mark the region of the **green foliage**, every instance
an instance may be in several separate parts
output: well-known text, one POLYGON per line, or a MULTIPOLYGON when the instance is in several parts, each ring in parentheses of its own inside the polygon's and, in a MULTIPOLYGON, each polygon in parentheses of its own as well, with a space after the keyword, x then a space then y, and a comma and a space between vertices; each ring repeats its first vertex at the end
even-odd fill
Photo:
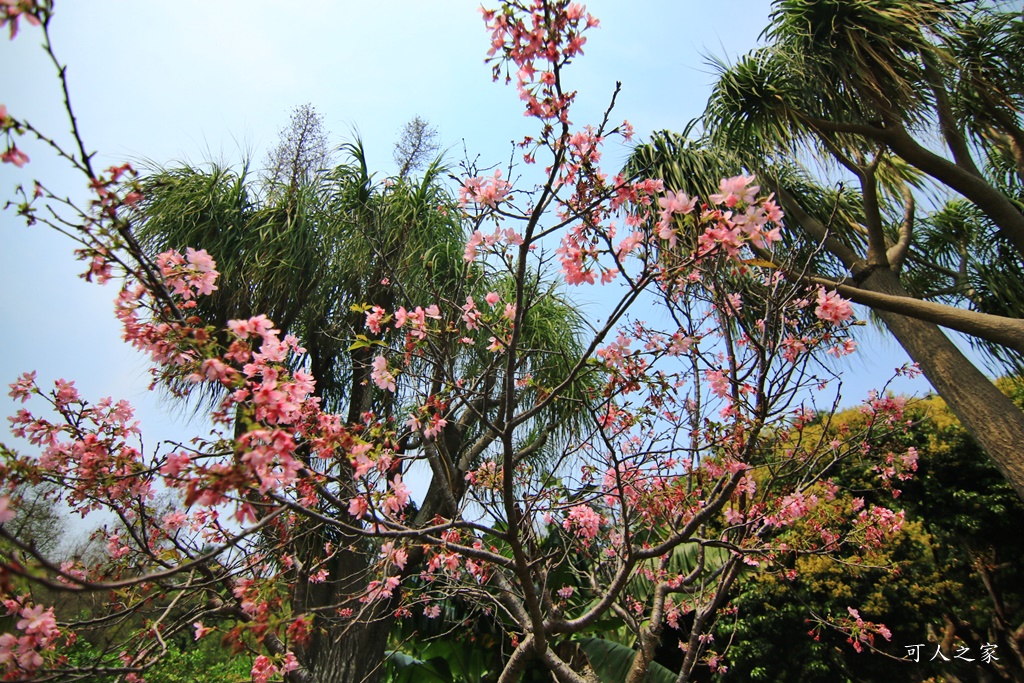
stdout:
POLYGON ((303 171, 284 189, 276 182, 251 176, 246 165, 237 171, 212 164, 205 168, 183 166, 159 170, 146 180, 146 198, 137 209, 137 236, 151 253, 202 245, 218 263, 218 291, 198 302, 198 313, 222 329, 228 320, 266 314, 283 333, 297 334, 309 352, 306 362, 317 381, 318 392, 331 407, 338 408, 348 397, 352 367, 348 352, 354 336, 363 330, 363 316, 350 310, 352 306, 369 302, 390 308, 419 303, 441 291, 454 295, 465 274, 463 225, 454 200, 441 181, 445 169, 438 161, 428 167, 420 179, 403 178, 378 185, 367 169, 363 147, 359 141, 344 146, 345 162, 328 171, 303 171), (399 283, 391 289, 381 282, 389 279, 399 283))
MULTIPOLYGON (((1019 319, 1024 313, 1020 242, 1007 239, 1004 218, 996 218, 1005 200, 1024 209, 1024 84, 1016 67, 1024 53, 1024 19, 1002 3, 880 0, 776 0, 765 36, 769 43, 730 64, 718 63, 719 75, 703 119, 706 137, 696 145, 662 144, 666 134, 657 134, 646 152, 647 162, 699 155, 714 158, 716 149, 732 174, 742 166, 757 173, 763 184, 790 192, 795 201, 785 201, 792 223, 796 201, 831 235, 864 257, 864 235, 873 232, 889 246, 896 244, 909 215, 911 250, 902 268, 901 282, 912 296, 994 315, 1019 319), (879 189, 878 205, 855 193, 853 211, 823 196, 836 181, 879 189), (965 193, 953 170, 975 176, 974 184, 986 187, 967 200, 950 197, 943 184, 965 193), (933 143, 912 141, 911 136, 922 141, 940 137, 948 148, 945 159, 933 155, 933 143), (794 177, 795 169, 807 165, 822 179, 809 183, 794 177), (907 135, 897 143, 890 134, 907 135)), ((1024 373, 1020 352, 973 336, 970 342, 986 354, 998 372, 1024 373)), ((670 167, 664 177, 669 188, 677 182, 670 167)), ((831 276, 847 276, 847 268, 832 269, 831 276)), ((797 172, 807 182, 812 174, 797 172)))
MULTIPOLYGON (((681 544, 672 549, 668 557, 668 561, 664 569, 671 575, 687 576, 700 566, 705 574, 712 574, 721 570, 731 555, 728 549, 720 547, 707 547, 695 542, 681 544)), ((646 603, 653 595, 654 583, 640 571, 630 584, 629 594, 641 603, 646 603)), ((660 568, 661 558, 648 560, 644 563, 645 569, 655 572, 660 568)))
POLYGON ((427 617, 422 608, 412 608, 412 614, 396 622, 391 634, 391 650, 384 664, 391 683, 422 680, 440 680, 446 683, 476 683, 483 681, 497 680, 509 653, 503 645, 509 641, 500 618, 491 611, 481 611, 478 604, 471 599, 455 596, 435 606, 441 610, 435 618, 427 617))
MULTIPOLYGON (((1024 267, 1018 253, 1004 240, 1000 239, 1000 229, 973 204, 961 199, 951 199, 919 221, 915 236, 921 251, 929 256, 929 260, 911 259, 903 278, 908 290, 917 296, 952 305, 963 305, 981 313, 1018 319, 1024 309, 1024 267)), ((972 339, 972 344, 987 354, 993 368, 1008 369, 1019 375, 1024 371, 1024 361, 1017 352, 998 345, 980 343, 972 339)), ((1024 192, 1017 177, 1016 187, 1006 187, 1005 192, 1018 200, 1024 199, 1024 192)))
MULTIPOLYGON (((599 638, 582 638, 578 642, 586 654, 591 666, 602 683, 624 683, 632 666, 636 653, 633 649, 612 641, 599 638)), ((676 674, 656 662, 651 662, 647 676, 643 679, 645 683, 673 683, 676 679, 676 674)))
POLYGON ((857 107, 859 115, 871 112, 913 121, 926 117, 930 94, 924 74, 925 64, 943 58, 932 37, 956 12, 954 5, 942 0, 920 0, 913 2, 898 0, 863 0, 856 2, 841 0, 781 0, 775 3, 766 37, 772 42, 772 49, 799 60, 800 75, 806 79, 827 75, 835 79, 820 86, 837 94, 818 103, 823 117, 849 121, 850 107, 857 107))
POLYGON ((845 634, 827 624, 848 615, 847 607, 857 608, 866 619, 884 623, 894 632, 891 643, 876 637, 875 648, 898 660, 905 655, 904 644, 923 642, 928 632, 928 624, 942 618, 936 593, 946 587, 930 557, 929 540, 919 524, 908 524, 897 543, 872 556, 870 565, 854 552, 840 562, 817 556, 794 558, 789 566, 796 572, 793 580, 776 573, 753 575, 734 602, 739 614, 735 622, 724 620, 718 640, 731 639, 732 645, 728 653, 729 667, 741 678, 756 681, 877 681, 904 680, 912 668, 873 652, 855 653, 845 634))
POLYGON ((208 638, 179 649, 177 645, 171 647, 167 656, 145 674, 146 683, 193 683, 199 681, 216 681, 220 683, 242 683, 251 680, 252 657, 248 655, 233 655, 222 647, 214 638, 208 638))
POLYGON ((415 683, 421 681, 435 683, 452 683, 454 680, 446 660, 440 656, 427 660, 421 660, 397 651, 386 652, 385 664, 387 680, 393 683, 415 683))
MULTIPOLYGON (((168 643, 168 652, 157 664, 144 673, 145 683, 193 683, 209 681, 220 683, 243 683, 251 680, 252 657, 246 654, 233 655, 214 638, 207 638, 199 641, 180 643, 173 641, 168 643)), ((69 665, 88 669, 101 664, 116 667, 120 663, 115 653, 105 653, 98 647, 85 640, 80 639, 63 654, 67 657, 69 665)))
MULTIPOLYGON (((862 498, 866 504, 902 505, 908 519, 897 541, 869 557, 849 552, 840 562, 820 556, 792 557, 785 566, 794 573, 765 573, 747 576, 734 603, 738 611, 735 621, 721 624, 715 640, 732 642, 727 655, 734 677, 752 681, 912 681, 924 676, 956 675, 967 681, 979 675, 980 666, 992 680, 1010 680, 1021 664, 1015 662, 1009 632, 1024 621, 1024 541, 1016 530, 1024 513, 1024 505, 939 398, 932 397, 910 404, 905 417, 912 426, 878 446, 899 456, 912 446, 919 452, 919 469, 913 478, 900 484, 902 492, 896 500, 878 485, 877 475, 854 458, 842 462, 834 477, 846 499, 862 498), (876 652, 855 653, 843 633, 828 624, 847 615, 848 606, 859 610, 866 620, 885 623, 894 633, 890 642, 875 638, 876 652), (927 661, 946 636, 948 645, 967 646, 977 656, 983 643, 997 643, 1002 665, 982 667, 977 663, 927 661), (905 646, 925 642, 921 663, 904 662, 905 646)), ((868 419, 858 410, 836 414, 829 429, 850 431, 868 419)), ((1002 389, 1020 402, 1021 384, 1003 381, 1002 389)))

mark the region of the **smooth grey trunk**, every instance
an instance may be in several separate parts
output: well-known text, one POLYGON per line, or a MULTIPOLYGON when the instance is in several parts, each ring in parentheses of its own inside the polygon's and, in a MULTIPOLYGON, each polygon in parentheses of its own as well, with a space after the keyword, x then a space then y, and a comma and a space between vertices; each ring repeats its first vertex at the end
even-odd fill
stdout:
MULTIPOLYGON (((976 439, 1014 488, 1020 498, 1024 501, 1024 413, 1006 396, 956 347, 938 326, 875 308, 876 313, 910 356, 920 367, 925 376, 961 422, 966 430, 976 439)), ((872 272, 860 285, 863 289, 900 296, 910 296, 891 270, 881 268, 872 272)))

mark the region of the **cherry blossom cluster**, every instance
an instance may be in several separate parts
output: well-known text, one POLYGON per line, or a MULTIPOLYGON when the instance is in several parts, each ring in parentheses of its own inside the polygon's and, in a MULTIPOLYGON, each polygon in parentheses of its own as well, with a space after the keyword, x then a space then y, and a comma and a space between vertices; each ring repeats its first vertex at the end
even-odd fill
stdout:
POLYGON ((127 402, 104 399, 93 405, 82 399, 72 381, 57 380, 53 389, 46 394, 37 387, 34 372, 26 373, 11 386, 11 396, 24 402, 33 394, 44 398, 60 417, 60 422, 38 417, 23 407, 11 418, 12 434, 43 450, 37 462, 26 458, 9 463, 2 473, 6 484, 14 485, 25 479, 33 480, 44 473, 46 477, 62 484, 66 502, 82 515, 116 501, 121 507, 130 506, 130 501, 153 498, 152 480, 143 474, 146 470, 138 447, 139 430, 132 408, 127 402))
POLYGON ((48 10, 45 2, 39 2, 39 0, 0 0, 0 28, 9 24, 10 39, 14 39, 18 35, 19 29, 19 20, 23 18, 32 26, 39 26, 41 22, 46 16, 48 10))
MULTIPOLYGON (((587 219, 565 232, 558 251, 565 280, 571 285, 607 283, 615 278, 622 266, 622 260, 648 241, 650 250, 638 254, 641 258, 652 250, 678 250, 680 235, 696 236, 692 254, 683 253, 691 266, 707 255, 723 254, 738 261, 746 243, 763 251, 779 240, 782 213, 772 197, 756 197, 758 186, 750 185, 754 177, 738 176, 722 180, 722 193, 711 195, 708 200, 711 204, 702 204, 683 193, 668 191, 662 196, 663 186, 660 181, 624 182, 619 176, 611 189, 601 182, 593 185, 580 183, 568 206, 592 204, 596 196, 612 191, 614 198, 608 208, 616 208, 628 202, 638 207, 650 206, 656 196, 659 209, 656 227, 647 239, 643 231, 635 230, 614 248, 611 241, 615 235, 614 223, 603 231, 596 230, 609 216, 593 208, 588 212, 587 219)), ((627 216, 627 225, 638 227, 642 224, 642 211, 627 216)))
MULTIPOLYGON (((161 471, 168 485, 187 488, 186 502, 209 506, 223 504, 232 488, 242 495, 254 485, 260 493, 279 492, 298 484, 306 465, 296 456, 301 444, 308 448, 312 457, 332 461, 349 449, 356 450, 352 437, 337 418, 319 410, 319 399, 313 396, 315 384, 311 375, 291 363, 306 352, 292 335, 280 339, 280 333, 265 316, 255 316, 247 320, 230 321, 227 326, 232 342, 222 355, 191 362, 192 371, 185 376, 192 382, 215 382, 231 390, 225 397, 218 412, 222 421, 229 424, 243 415, 249 428, 238 435, 234 446, 238 455, 232 466, 219 462, 209 465, 193 462, 185 451, 169 456, 161 471)), ((238 503, 236 515, 241 522, 254 522, 257 516, 251 505, 238 503)))
MULTIPOLYGON (((392 314, 380 306, 373 306, 366 312, 365 327, 375 335, 384 335, 391 329, 398 330, 405 329, 405 343, 406 353, 401 362, 407 363, 413 358, 415 349, 423 347, 429 335, 435 335, 442 331, 459 331, 461 343, 475 345, 473 335, 485 330, 494 333, 489 339, 488 349, 494 352, 501 352, 507 343, 506 339, 514 326, 516 311, 515 304, 509 302, 501 306, 502 298, 497 292, 491 291, 483 297, 488 308, 480 309, 472 295, 466 296, 466 303, 460 307, 458 320, 445 321, 440 308, 436 303, 425 307, 419 306, 410 311, 403 306, 398 306, 392 314), (392 328, 386 326, 393 322, 392 328)), ((371 379, 378 388, 393 393, 397 390, 397 368, 391 366, 384 354, 378 354, 372 361, 371 379)), ((428 410, 425 414, 426 420, 422 423, 415 413, 410 419, 410 425, 418 432, 422 430, 427 439, 433 438, 445 425, 437 412, 428 410)), ((473 248, 480 231, 476 232, 467 249, 473 248)), ((424 407, 430 409, 432 397, 424 407)))
POLYGON ((762 251, 781 238, 780 230, 783 213, 774 200, 773 195, 758 198, 759 186, 753 185, 754 177, 741 175, 721 180, 719 193, 711 194, 697 213, 697 200, 682 193, 667 192, 659 201, 658 238, 668 242, 669 248, 675 248, 680 234, 699 234, 697 241, 697 255, 721 251, 731 258, 737 258, 746 242, 762 251))
POLYGON ((854 314, 852 307, 849 301, 842 299, 835 291, 827 292, 823 287, 818 289, 817 302, 817 306, 815 309, 815 315, 819 318, 826 321, 839 324, 852 318, 854 314))
POLYGON ((260 655, 255 658, 251 671, 251 676, 254 683, 265 683, 278 673, 285 674, 298 668, 299 664, 294 654, 290 652, 285 655, 283 661, 276 665, 271 658, 265 655, 260 655))
MULTIPOLYGON (((503 67, 516 69, 516 84, 521 98, 526 104, 526 115, 545 120, 568 121, 568 110, 576 93, 563 94, 556 75, 557 69, 581 53, 587 39, 583 34, 589 29, 599 25, 599 21, 587 12, 584 6, 564 0, 554 3, 535 0, 529 3, 508 3, 498 10, 481 9, 483 16, 491 35, 491 48, 488 52, 488 61, 494 61, 493 72, 495 81, 499 79, 503 67)), ((507 73, 505 82, 511 82, 512 76, 507 73)))
POLYGON ((602 516, 587 505, 578 505, 570 509, 563 523, 563 527, 585 542, 589 541, 597 537, 603 520, 602 516))
POLYGON ((198 295, 208 296, 217 288, 214 283, 218 275, 215 262, 205 250, 195 250, 189 246, 184 257, 175 251, 164 252, 157 257, 157 263, 162 276, 174 295, 180 296, 186 303, 198 295))
MULTIPOLYGON (((13 117, 9 116, 6 106, 0 103, 0 129, 6 140, 6 150, 0 156, 0 163, 10 163, 20 168, 30 161, 29 156, 19 149, 12 139, 14 134, 23 134, 24 130, 13 117)), ((15 17, 12 24, 12 32, 16 30, 17 20, 15 17)), ((0 5, 0 11, 2 11, 2 5, 0 5)))
POLYGON ((469 202, 495 209, 504 201, 514 199, 510 194, 511 184, 502 178, 502 171, 497 168, 491 178, 474 177, 464 180, 459 190, 459 205, 464 208, 469 202))
MULTIPOLYGON (((225 424, 233 422, 241 409, 251 425, 234 442, 239 454, 232 465, 193 458, 199 452, 180 451, 164 456, 156 468, 168 486, 184 489, 186 502, 208 507, 223 504, 232 490, 243 496, 238 502, 236 516, 242 522, 256 521, 253 506, 241 502, 250 486, 265 494, 295 484, 304 465, 295 457, 300 443, 306 443, 315 457, 332 459, 352 447, 351 437, 336 418, 319 412, 312 376, 290 363, 305 352, 293 336, 282 338, 265 315, 228 323, 229 346, 221 350, 207 328, 190 319, 182 323, 157 317, 161 312, 145 286, 127 283, 118 297, 118 315, 124 324, 125 339, 150 355, 166 377, 179 377, 192 384, 211 382, 229 390, 218 412, 225 424)), ((129 404, 105 399, 92 406, 80 397, 73 384, 59 379, 54 390, 45 396, 62 419, 54 423, 22 409, 11 419, 14 434, 44 449, 38 462, 19 461, 21 477, 38 471, 63 483, 69 501, 82 513, 108 506, 128 510, 134 501, 153 498, 153 480, 138 448, 129 442, 140 436, 129 404)), ((194 306, 196 296, 208 295, 215 289, 216 265, 205 251, 189 249, 184 256, 172 251, 160 255, 156 261, 165 287, 181 310, 194 306)), ((35 384, 35 373, 28 373, 11 385, 11 396, 24 402, 30 394, 44 395, 35 384)), ((114 555, 123 555, 120 544, 114 542, 114 555)), ((184 520, 174 520, 172 526, 180 527, 184 520)))
MULTIPOLYGON (((209 295, 216 289, 216 264, 204 250, 195 250, 190 248, 184 256, 174 251, 164 252, 157 257, 156 262, 160 278, 160 287, 165 296, 160 298, 150 284, 126 279, 115 303, 115 312, 124 329, 124 339, 151 358, 157 365, 182 366, 193 362, 205 360, 204 356, 212 354, 213 340, 207 327, 197 317, 186 320, 173 316, 172 306, 177 312, 196 307, 195 297, 209 295)), ((103 283, 110 277, 109 262, 94 257, 90 270, 103 283)))
MULTIPOLYGON (((867 621, 862 618, 858 610, 852 607, 847 607, 848 616, 839 616, 834 623, 827 625, 833 628, 837 628, 848 635, 847 642, 858 652, 862 652, 865 646, 873 648, 876 635, 881 635, 886 641, 891 640, 893 634, 885 625, 867 621)), ((810 632, 817 639, 817 632, 824 624, 819 624, 810 632)))
POLYGON ((902 454, 898 454, 890 452, 886 454, 884 462, 874 466, 873 470, 884 480, 888 481, 894 478, 900 481, 908 481, 918 469, 918 453, 915 447, 909 447, 902 454))
POLYGON ((138 174, 128 162, 122 165, 108 168, 106 173, 92 180, 91 186, 98 199, 94 201, 94 208, 107 218, 115 218, 119 209, 123 207, 133 207, 142 199, 143 195, 137 183, 138 174))
POLYGON ((53 609, 33 604, 27 594, 16 598, 10 598, 3 600, 7 616, 16 618, 15 627, 22 634, 18 636, 10 632, 0 634, 0 667, 3 667, 5 680, 16 680, 25 677, 30 677, 44 666, 48 659, 58 659, 51 655, 62 635, 66 647, 74 642, 74 634, 63 634, 57 625, 53 609))

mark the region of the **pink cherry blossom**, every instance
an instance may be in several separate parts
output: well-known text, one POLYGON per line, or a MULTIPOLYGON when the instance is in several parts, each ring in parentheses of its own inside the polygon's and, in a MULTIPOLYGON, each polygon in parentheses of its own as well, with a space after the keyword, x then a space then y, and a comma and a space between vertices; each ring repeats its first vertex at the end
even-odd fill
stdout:
POLYGON ((724 371, 718 370, 708 370, 704 372, 704 378, 709 384, 712 391, 717 397, 727 399, 731 397, 731 383, 724 371))
POLYGON ((826 353, 835 357, 840 357, 854 353, 856 351, 857 343, 856 341, 847 339, 842 342, 842 343, 832 347, 826 353))
POLYGON ((511 199, 509 193, 511 186, 507 181, 503 180, 501 170, 497 168, 491 178, 486 179, 478 177, 465 179, 459 191, 459 204, 463 207, 472 202, 486 206, 493 209, 507 199, 511 199))
POLYGON ((16 515, 15 510, 10 507, 10 500, 8 496, 0 496, 0 524, 1 524, 11 521, 16 515))
POLYGON ((723 204, 730 208, 734 207, 740 202, 748 204, 753 203, 760 186, 750 184, 756 179, 753 175, 749 176, 740 175, 720 181, 720 193, 709 195, 709 201, 715 204, 723 204))
POLYGON ((664 215, 685 214, 692 212, 695 207, 697 202, 697 198, 691 198, 683 192, 675 193, 671 191, 666 191, 665 196, 658 199, 658 204, 664 215))
POLYGON ((213 630, 203 625, 202 621, 193 622, 193 626, 195 630, 194 636, 194 640, 198 640, 200 639, 213 630))
POLYGON ((366 313, 366 320, 365 324, 368 329, 375 334, 380 334, 381 330, 381 324, 386 312, 384 309, 379 306, 373 306, 371 310, 366 313))
POLYGON ((387 361, 381 354, 375 357, 372 363, 373 370, 370 377, 379 388, 392 392, 396 391, 395 376, 388 370, 387 361))
POLYGON ((28 372, 22 374, 17 381, 9 385, 11 390, 8 395, 24 404, 36 389, 35 381, 36 371, 28 372))
POLYGON ((440 415, 435 413, 431 417, 427 425, 423 430, 423 437, 428 440, 436 438, 447 425, 447 420, 440 415))
POLYGON ((481 313, 476 309, 476 305, 472 296, 467 296, 465 305, 460 308, 463 312, 462 318, 466 326, 467 330, 473 330, 478 329, 481 313))
POLYGON ((274 664, 270 658, 264 655, 259 655, 256 658, 251 669, 251 675, 253 683, 267 683, 271 677, 279 672, 278 667, 274 664))
POLYGON ((30 161, 29 157, 15 146, 11 145, 4 154, 0 154, 0 160, 4 163, 10 163, 20 168, 25 166, 30 161))
POLYGON ((408 553, 405 549, 400 547, 396 548, 392 542, 386 542, 381 548, 380 557, 385 559, 400 570, 404 569, 408 559, 408 553))
POLYGON ((399 515, 409 502, 411 492, 408 488, 402 481, 402 475, 398 473, 390 483, 392 494, 386 497, 383 507, 385 511, 395 515, 399 515))
POLYGON ((819 319, 838 324, 846 321, 853 317, 854 313, 852 307, 849 302, 841 297, 834 291, 826 292, 823 287, 819 287, 818 291, 817 300, 818 305, 815 310, 815 314, 819 319))
POLYGON ((165 528, 172 531, 182 528, 185 524, 187 517, 184 512, 179 510, 166 514, 162 520, 165 528))
POLYGON ((294 653, 289 651, 285 653, 280 669, 283 674, 298 669, 300 665, 294 653))
MULTIPOLYGON (((367 401, 349 419, 321 407, 308 354, 263 314, 224 324, 206 319, 199 299, 217 290, 216 262, 204 250, 166 251, 151 262, 104 232, 129 203, 146 209, 130 165, 114 166, 93 182, 95 224, 83 225, 81 257, 95 280, 126 277, 116 308, 127 340, 153 359, 156 380, 184 377, 192 388, 223 397, 212 412, 214 434, 145 453, 128 404, 85 400, 71 382, 61 381, 46 395, 27 374, 10 387, 15 400, 49 403, 58 416, 49 422, 23 408, 11 420, 13 431, 40 452, 10 470, 18 477, 62 482, 61 498, 80 514, 106 510, 125 522, 106 537, 111 577, 139 582, 125 589, 123 605, 141 604, 152 595, 146 572, 169 569, 188 548, 232 548, 206 567, 224 587, 223 609, 237 614, 229 629, 253 650, 252 681, 278 680, 303 664, 314 615, 350 619, 355 630, 378 610, 352 608, 357 598, 402 619, 416 603, 430 619, 441 616, 441 600, 460 593, 521 603, 523 580, 499 545, 517 541, 527 564, 560 572, 570 556, 547 557, 532 540, 543 524, 594 563, 607 560, 624 584, 639 579, 668 586, 664 618, 673 627, 695 623, 682 617, 722 598, 713 575, 706 595, 686 592, 685 579, 644 550, 670 553, 697 524, 744 540, 729 559, 774 570, 778 559, 802 552, 821 553, 855 542, 866 550, 889 540, 902 523, 902 514, 860 502, 850 523, 849 501, 816 465, 863 447, 884 482, 900 480, 917 466, 917 451, 872 450, 867 440, 794 438, 814 417, 789 379, 815 384, 800 372, 810 352, 853 350, 844 332, 797 314, 803 289, 746 257, 779 241, 782 213, 772 197, 758 199, 753 175, 724 179, 707 205, 654 179, 612 178, 599 168, 607 137, 631 135, 629 124, 574 125, 569 113, 576 96, 562 70, 587 46, 585 31, 599 23, 577 3, 530 0, 485 12, 496 75, 506 74, 539 130, 518 144, 549 178, 516 207, 502 171, 465 180, 458 197, 473 228, 462 257, 486 261, 460 270, 458 294, 403 280, 387 290, 386 307, 394 309, 394 334, 384 305, 360 308, 380 354, 351 373, 366 386, 367 401), (523 283, 515 273, 541 273, 555 243, 563 277, 571 285, 622 283, 623 298, 608 302, 609 318, 580 326, 583 356, 546 353, 529 342, 529 325, 545 324, 539 297, 559 295, 538 279, 523 283), (295 581, 351 583, 354 577, 329 573, 337 553, 363 552, 362 595, 339 595, 328 607, 290 605, 280 588, 295 581), (585 438, 549 441, 560 471, 557 487, 527 458, 552 405, 594 420, 585 438), (418 461, 429 461, 444 499, 428 519, 413 519, 411 491, 403 479, 418 461), (349 511, 344 522, 367 537, 362 544, 324 542, 306 534, 337 506, 349 511), (775 319, 749 320, 765 301, 730 290, 734 277, 786 291, 775 319), (792 463, 801 481, 775 479, 772 468, 754 473, 748 458, 767 446, 792 463), (156 512, 150 505, 161 483, 183 496, 181 509, 156 512), (563 360, 594 389, 568 397, 563 360), (308 628, 283 630, 298 607, 310 607, 308 628), (679 308, 647 316, 634 305, 663 300, 679 308), (486 528, 513 508, 523 521, 497 531, 486 528), (808 527, 799 534, 779 535, 797 520, 808 527), (453 437, 468 446, 448 453, 453 437), (773 406, 765 415, 754 415, 756 405, 773 406)), ((21 678, 60 659, 52 611, 10 595, 2 602, 22 633, 0 635, 0 676, 21 678)), ((640 623, 651 616, 651 604, 607 585, 597 571, 594 585, 550 583, 541 596, 575 621, 584 610, 625 610, 640 623)), ((162 622, 135 634, 120 659, 126 668, 147 664, 162 622)), ((816 315, 828 323, 846 322, 853 309, 834 292, 819 290, 816 315)), ((902 424, 897 400, 875 395, 865 408, 890 430, 902 424)), ((56 579, 68 583, 103 580, 82 563, 63 565, 56 579)), ((541 622, 515 623, 519 609, 507 609, 509 631, 524 635, 541 622)), ((0 524, 13 518, 9 488, 0 498, 0 524)), ((703 662, 724 673, 718 654, 706 650, 703 662)), ((852 610, 856 628, 873 628, 852 610)), ((196 639, 213 630, 196 621, 196 639)), ((706 647, 711 633, 692 633, 706 647)), ((380 271, 401 274, 399 263, 380 271)))
POLYGON ((361 519, 369 510, 369 506, 365 498, 361 496, 356 496, 349 501, 348 513, 356 519, 361 519))
POLYGON ((479 230, 475 230, 466 246, 464 253, 464 260, 471 262, 475 261, 478 254, 478 249, 484 242, 484 234, 479 230))
POLYGON ((576 536, 587 542, 597 536, 604 518, 590 507, 586 505, 579 505, 572 507, 563 523, 563 527, 567 530, 574 532, 576 536))

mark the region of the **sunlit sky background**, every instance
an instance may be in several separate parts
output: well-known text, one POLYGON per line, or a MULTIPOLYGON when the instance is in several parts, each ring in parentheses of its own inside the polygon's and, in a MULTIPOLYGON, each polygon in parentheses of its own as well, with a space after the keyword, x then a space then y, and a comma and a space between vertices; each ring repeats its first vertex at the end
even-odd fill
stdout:
MULTIPOLYGON (((394 172, 392 146, 403 124, 417 114, 435 125, 452 161, 479 155, 480 166, 507 164, 512 141, 534 131, 512 87, 493 82, 483 59, 490 42, 474 0, 308 1, 294 4, 261 0, 205 1, 60 0, 51 26, 58 57, 68 64, 72 99, 83 135, 100 168, 128 161, 140 166, 212 159, 233 165, 247 157, 260 164, 296 105, 311 102, 321 113, 336 145, 358 132, 366 146, 371 168, 384 175, 394 172)), ((203 428, 149 392, 145 361, 124 344, 112 314, 116 285, 90 286, 76 276, 84 268, 71 257, 71 241, 41 227, 29 228, 10 210, 0 213, 0 316, 5 328, 0 348, 0 378, 5 386, 26 370, 37 370, 43 387, 60 377, 74 380, 87 398, 126 398, 137 406, 149 452, 162 439, 185 441, 203 428)), ((709 55, 730 61, 754 47, 771 11, 768 2, 749 0, 636 2, 602 0, 586 3, 603 24, 589 34, 584 56, 567 71, 568 86, 581 92, 572 116, 574 124, 598 123, 618 79, 624 84, 613 119, 629 119, 641 141, 660 128, 678 130, 701 113, 715 77, 709 55)), ((69 144, 55 71, 40 48, 40 31, 25 25, 13 43, 0 38, 0 104, 69 144)), ((877 334, 862 336, 862 352, 845 366, 844 405, 853 404, 908 360, 899 346, 877 334)), ((12 198, 15 185, 38 179, 80 201, 88 199, 83 181, 39 144, 23 138, 19 145, 33 160, 24 170, 0 165, 0 199, 12 198)), ((605 152, 606 170, 617 171, 629 150, 614 145, 605 152)), ((598 306, 599 287, 572 291, 576 300, 598 306)), ((926 383, 896 384, 899 391, 927 391, 926 383)))

